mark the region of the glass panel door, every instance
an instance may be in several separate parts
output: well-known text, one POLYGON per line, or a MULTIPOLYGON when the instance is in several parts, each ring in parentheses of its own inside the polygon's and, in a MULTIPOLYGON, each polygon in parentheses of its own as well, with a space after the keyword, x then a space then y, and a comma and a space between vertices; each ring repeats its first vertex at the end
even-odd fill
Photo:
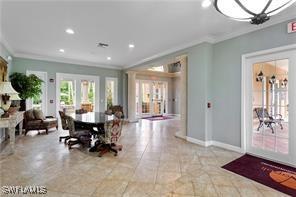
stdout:
POLYGON ((136 115, 139 116, 141 111, 140 106, 140 91, 139 86, 140 88, 139 83, 140 83, 137 79, 136 84, 136 115))
POLYGON ((66 112, 64 113, 70 114, 75 113, 75 105, 76 101, 75 96, 75 81, 73 80, 62 79, 60 83, 60 110, 66 112))
POLYGON ((145 116, 150 115, 148 116, 158 115, 162 115, 166 113, 167 113, 167 86, 168 86, 167 82, 158 81, 138 80, 136 82, 136 115, 140 117, 144 115, 145 116))
POLYGON ((142 82, 141 85, 141 94, 142 92, 141 96, 142 108, 141 106, 142 110, 142 114, 150 114, 151 112, 150 106, 151 100, 151 93, 150 82, 142 82))
POLYGON ((253 65, 253 112, 254 110, 253 119, 253 123, 252 146, 261 149, 283 154, 289 154, 289 121, 288 114, 289 110, 288 87, 289 62, 287 58, 283 60, 278 60, 267 62, 257 63, 253 65))
POLYGON ((165 108, 165 90, 166 92, 165 83, 163 82, 152 82, 152 99, 153 115, 160 115, 164 114, 166 109, 165 108))
POLYGON ((296 51, 284 51, 286 52, 281 52, 258 56, 249 59, 247 64, 251 68, 247 76, 250 76, 248 83, 250 88, 247 92, 251 95, 247 100, 248 109, 247 110, 250 115, 246 118, 247 122, 247 136, 246 147, 248 153, 256 155, 273 160, 294 165, 296 164, 296 132, 295 134, 296 127, 296 57, 295 55, 296 51))
POLYGON ((95 82, 91 80, 81 80, 81 107, 79 108, 86 110, 88 112, 92 112, 94 111, 95 103, 95 82))
POLYGON ((117 78, 106 78, 106 85, 105 89, 106 88, 105 95, 106 99, 105 97, 106 109, 107 109, 112 106, 118 104, 117 93, 117 78))

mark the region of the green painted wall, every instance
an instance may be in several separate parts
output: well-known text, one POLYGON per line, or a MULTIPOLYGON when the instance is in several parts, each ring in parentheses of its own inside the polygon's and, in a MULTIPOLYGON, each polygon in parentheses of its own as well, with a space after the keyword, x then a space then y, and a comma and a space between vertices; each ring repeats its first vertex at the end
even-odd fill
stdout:
POLYGON ((188 86, 187 103, 188 107, 187 114, 187 136, 193 138, 205 141, 212 137, 207 134, 211 133, 209 125, 212 125, 209 118, 211 114, 210 110, 206 106, 209 99, 208 84, 208 72, 210 72, 212 56, 212 44, 204 43, 192 48, 187 52, 188 58, 188 67, 187 82, 188 86))
MULTIPOLYGON (((103 102, 100 102, 100 111, 105 111, 105 77, 114 77, 118 78, 118 100, 119 104, 122 104, 122 71, 120 70, 111 69, 79 65, 62 63, 45 61, 29 59, 21 58, 13 58, 13 63, 12 72, 17 72, 26 73, 27 70, 47 72, 48 79, 56 79, 56 73, 64 73, 75 74, 88 75, 92 75, 100 77, 100 101, 103 100, 103 102)), ((48 115, 55 115, 56 105, 55 100, 56 102, 56 87, 55 83, 50 83, 48 80, 48 115), (50 103, 50 99, 54 101, 54 103, 50 103)))
POLYGON ((272 26, 231 39, 218 43, 214 45, 213 70, 212 80, 213 86, 212 85, 213 107, 213 140, 214 140, 240 147, 241 143, 241 58, 243 54, 259 51, 292 44, 296 44, 296 33, 290 34, 287 33, 287 25, 288 21, 272 26))
MULTIPOLYGON (((138 66, 142 66, 178 56, 179 55, 188 54, 188 76, 187 80, 188 86, 188 101, 187 136, 193 138, 203 141, 208 141, 213 140, 240 147, 241 143, 241 59, 242 55, 244 54, 291 44, 296 44, 296 33, 290 34, 287 33, 287 23, 291 21, 281 23, 234 38, 213 44, 203 43, 147 62, 138 66), (207 109, 207 101, 212 103, 212 109, 207 109)), ((126 95, 122 96, 126 99, 126 95)))

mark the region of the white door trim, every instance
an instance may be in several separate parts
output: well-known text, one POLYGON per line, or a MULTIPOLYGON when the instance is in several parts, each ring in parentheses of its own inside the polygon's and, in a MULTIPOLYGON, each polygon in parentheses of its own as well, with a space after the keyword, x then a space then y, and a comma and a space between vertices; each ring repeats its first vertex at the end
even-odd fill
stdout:
MULTIPOLYGON (((44 107, 43 112, 45 115, 49 115, 47 114, 48 110, 47 105, 48 107, 47 99, 48 101, 47 97, 48 87, 47 83, 48 77, 47 72, 43 71, 37 71, 31 70, 27 70, 26 73, 26 75, 34 74, 37 75, 43 75, 45 79, 44 82, 45 92, 42 92, 43 95, 44 93, 44 107)), ((28 104, 25 104, 28 106, 26 106, 29 110, 28 105, 28 104)), ((31 103, 32 100, 30 99, 29 99, 31 103)), ((30 104, 30 106, 31 105, 33 104, 30 104)))
POLYGON ((247 137, 248 123, 247 118, 252 116, 250 111, 248 108, 249 105, 248 100, 249 97, 248 92, 250 89, 249 80, 251 76, 248 76, 251 74, 247 71, 249 71, 248 64, 249 59, 254 58, 256 58, 256 56, 260 56, 267 55, 274 53, 279 53, 294 50, 296 50, 296 44, 291 44, 293 45, 289 45, 270 49, 256 52, 242 55, 242 71, 241 92, 241 146, 242 152, 246 153, 247 151, 247 137))

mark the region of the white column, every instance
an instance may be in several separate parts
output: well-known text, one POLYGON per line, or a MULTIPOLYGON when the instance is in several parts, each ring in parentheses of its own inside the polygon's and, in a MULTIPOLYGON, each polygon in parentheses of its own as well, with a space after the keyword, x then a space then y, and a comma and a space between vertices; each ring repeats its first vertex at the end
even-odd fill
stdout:
POLYGON ((187 133, 187 93, 187 57, 180 59, 181 63, 181 84, 180 88, 181 92, 180 97, 180 122, 181 124, 180 131, 176 132, 175 136, 178 137, 185 139, 186 139, 187 133))
POLYGON ((129 71, 127 72, 128 76, 128 110, 128 118, 129 122, 136 122, 138 121, 136 117, 136 72, 132 71, 129 71))
POLYGON ((88 93, 88 89, 89 83, 88 81, 82 81, 82 102, 80 103, 85 104, 89 103, 88 93))

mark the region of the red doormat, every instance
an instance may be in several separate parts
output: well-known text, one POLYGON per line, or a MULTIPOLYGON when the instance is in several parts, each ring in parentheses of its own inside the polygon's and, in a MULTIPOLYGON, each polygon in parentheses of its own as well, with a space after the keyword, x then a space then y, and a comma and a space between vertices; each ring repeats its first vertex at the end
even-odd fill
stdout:
POLYGON ((267 186, 292 196, 296 196, 296 168, 270 161, 246 154, 243 156, 229 163, 222 167, 223 168, 230 171, 245 177, 253 180, 267 186))
POLYGON ((162 120, 172 119, 172 118, 167 116, 157 115, 158 116, 144 117, 141 119, 146 119, 151 121, 155 121, 162 120))

